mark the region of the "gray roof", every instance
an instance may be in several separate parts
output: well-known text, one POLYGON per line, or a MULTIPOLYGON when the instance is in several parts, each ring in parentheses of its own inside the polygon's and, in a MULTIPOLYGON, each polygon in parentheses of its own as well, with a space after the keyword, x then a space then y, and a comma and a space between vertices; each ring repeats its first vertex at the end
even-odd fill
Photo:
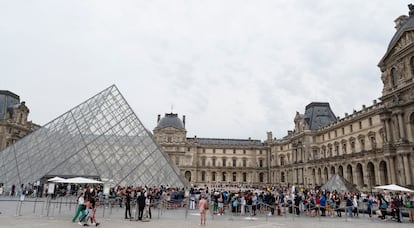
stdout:
MULTIPOLYGON (((414 9, 410 9, 408 21, 403 24, 397 31, 394 35, 389 44, 386 52, 382 59, 381 59, 379 64, 380 66, 383 62, 391 52, 401 37, 405 32, 414 30, 414 9)), ((413 7, 410 3, 409 8, 412 7, 413 7)))
POLYGON ((305 119, 307 122, 309 126, 310 130, 316 130, 331 123, 336 122, 336 118, 330 107, 329 103, 317 102, 313 102, 306 106, 305 115, 305 119))
POLYGON ((173 127, 179 129, 185 129, 184 125, 180 118, 178 118, 178 114, 168 113, 166 113, 164 117, 159 121, 155 129, 169 127, 173 127))
POLYGON ((388 47, 388 51, 390 51, 398 41, 401 36, 404 32, 414 30, 414 16, 410 16, 408 20, 405 24, 400 27, 394 35, 390 42, 388 47))
POLYGON ((209 138, 187 138, 188 143, 189 142, 196 142, 200 144, 201 145, 219 145, 224 146, 222 145, 229 146, 262 146, 263 144, 260 140, 242 139, 229 139, 209 138))

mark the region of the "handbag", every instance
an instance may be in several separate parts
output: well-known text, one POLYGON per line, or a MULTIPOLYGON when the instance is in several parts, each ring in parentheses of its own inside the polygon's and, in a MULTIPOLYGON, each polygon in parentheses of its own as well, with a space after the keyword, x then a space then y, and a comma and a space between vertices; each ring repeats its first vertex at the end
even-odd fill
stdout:
POLYGON ((206 210, 210 209, 209 208, 209 206, 207 202, 206 201, 204 208, 206 210))

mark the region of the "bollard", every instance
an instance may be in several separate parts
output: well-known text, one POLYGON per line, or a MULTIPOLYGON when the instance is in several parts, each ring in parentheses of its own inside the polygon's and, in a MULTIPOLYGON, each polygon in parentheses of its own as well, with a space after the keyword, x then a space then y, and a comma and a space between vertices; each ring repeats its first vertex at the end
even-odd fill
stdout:
POLYGON ((185 219, 187 219, 188 214, 188 210, 189 204, 190 202, 188 198, 188 202, 185 210, 185 219))
POLYGON ((43 201, 42 208, 41 216, 45 215, 43 214, 44 212, 45 201, 43 201))
POLYGON ((105 213, 106 207, 104 204, 103 208, 103 212, 102 217, 104 218, 105 217, 105 213))
POLYGON ((60 200, 59 209, 59 213, 60 215, 61 211, 62 202, 63 200, 61 196, 60 200))
POLYGON ((35 214, 36 206, 37 202, 37 198, 36 197, 34 204, 33 210, 33 214, 35 214))

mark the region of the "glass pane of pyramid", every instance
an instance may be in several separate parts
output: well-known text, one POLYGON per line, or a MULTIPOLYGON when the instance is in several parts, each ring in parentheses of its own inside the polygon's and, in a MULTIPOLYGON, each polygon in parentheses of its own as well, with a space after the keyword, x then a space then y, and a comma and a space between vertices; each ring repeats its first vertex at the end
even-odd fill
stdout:
POLYGON ((154 186, 165 185, 183 187, 188 185, 185 179, 181 176, 177 168, 169 160, 167 156, 155 143, 151 136, 116 87, 113 85, 52 121, 36 131, 28 135, 11 146, 0 152, 0 183, 4 183, 6 187, 13 185, 32 183, 46 176, 58 176, 73 177, 77 176, 90 177, 98 177, 104 180, 109 180, 113 183, 124 185, 141 185, 154 186))

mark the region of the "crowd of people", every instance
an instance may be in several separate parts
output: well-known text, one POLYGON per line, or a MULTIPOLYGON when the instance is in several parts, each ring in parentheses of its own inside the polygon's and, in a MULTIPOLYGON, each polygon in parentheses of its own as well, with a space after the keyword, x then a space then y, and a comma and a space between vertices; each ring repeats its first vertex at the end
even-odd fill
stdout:
MULTIPOLYGON (((97 204, 108 206, 108 201, 117 206, 125 208, 125 219, 148 220, 152 219, 151 208, 157 206, 166 209, 173 209, 186 206, 190 210, 200 210, 200 224, 206 224, 206 215, 209 211, 214 215, 220 216, 230 212, 236 215, 244 215, 255 216, 259 213, 267 213, 267 216, 280 215, 288 213, 298 216, 303 215, 313 217, 319 216, 326 217, 358 217, 360 213, 367 213, 370 217, 375 216, 382 220, 390 219, 401 223, 403 214, 408 215, 410 222, 414 223, 414 203, 410 194, 402 192, 380 192, 374 193, 325 191, 320 189, 303 188, 299 189, 289 186, 264 186, 229 188, 225 186, 213 186, 193 187, 189 189, 168 187, 168 186, 151 187, 143 186, 136 187, 130 186, 126 187, 120 186, 111 188, 108 195, 104 196, 102 184, 93 187, 81 188, 72 188, 67 194, 77 195, 77 209, 72 221, 84 226, 95 225, 100 225, 96 220, 96 210, 97 204), (131 208, 135 209, 135 214, 131 213, 131 208)), ((23 195, 29 192, 23 185, 18 188, 13 187, 11 192, 16 192, 16 195, 23 195)))
MULTIPOLYGON (((229 191, 223 188, 213 189, 208 197, 211 201, 213 206, 213 214, 221 215, 225 212, 223 208, 227 208, 237 215, 246 215, 255 216, 258 211, 267 213, 271 216, 276 214, 291 213, 297 216, 304 215, 313 217, 318 216, 327 217, 342 217, 343 215, 349 217, 358 217, 360 213, 367 213, 370 217, 375 216, 382 220, 389 218, 398 222, 402 221, 403 210, 408 216, 410 222, 414 222, 414 217, 413 200, 409 194, 401 192, 382 192, 374 193, 325 191, 318 189, 301 189, 279 186, 281 187, 271 187, 243 189, 229 191)), ((192 202, 197 205, 197 196, 190 195, 190 209, 194 208, 192 202)))

